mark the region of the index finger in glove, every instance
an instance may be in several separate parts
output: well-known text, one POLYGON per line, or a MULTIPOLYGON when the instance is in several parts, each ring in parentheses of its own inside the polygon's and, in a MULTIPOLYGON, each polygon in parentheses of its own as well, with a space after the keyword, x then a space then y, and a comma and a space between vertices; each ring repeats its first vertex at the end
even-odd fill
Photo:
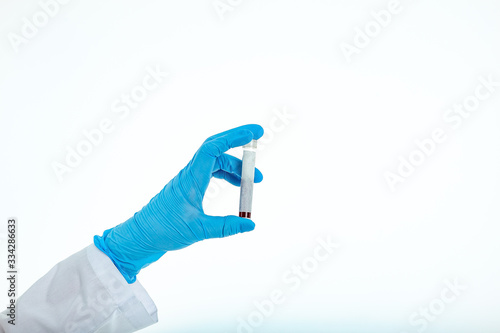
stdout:
POLYGON ((258 139, 263 135, 264 129, 259 125, 244 125, 212 136, 207 139, 198 150, 190 163, 189 169, 191 170, 191 174, 197 177, 198 186, 202 193, 204 194, 212 176, 213 170, 218 157, 222 156, 229 149, 249 143, 253 139, 258 139))
MULTIPOLYGON (((208 143, 208 142, 216 140, 229 134, 233 134, 238 131, 241 130, 246 130, 251 131, 253 135, 253 139, 257 140, 262 136, 264 132, 263 128, 259 125, 255 124, 247 124, 249 125, 245 125, 234 128, 211 136, 205 140, 204 144, 208 143)), ((251 139, 249 141, 242 144, 242 145, 248 143, 251 139)), ((230 148, 227 148, 224 152, 228 150, 230 148)), ((239 145, 234 146, 235 147, 239 145)), ((234 147, 229 147, 232 148, 234 147)))
POLYGON ((247 144, 253 139, 258 140, 263 134, 263 128, 259 125, 255 125, 244 125, 215 135, 208 138, 199 149, 193 160, 193 167, 197 170, 201 170, 204 174, 211 175, 216 159, 229 149, 247 144))

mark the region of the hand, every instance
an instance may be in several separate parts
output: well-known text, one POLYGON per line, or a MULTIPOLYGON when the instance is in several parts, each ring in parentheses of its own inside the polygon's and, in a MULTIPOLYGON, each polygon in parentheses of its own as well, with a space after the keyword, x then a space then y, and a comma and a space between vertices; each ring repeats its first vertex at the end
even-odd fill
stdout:
MULTIPOLYGON (((258 125, 245 125, 211 136, 203 143, 189 163, 145 206, 131 218, 117 226, 104 232, 102 236, 94 236, 94 244, 113 261, 128 283, 134 283, 140 270, 157 260, 168 251, 181 249, 203 239, 224 237, 253 230, 256 225, 249 219, 232 216, 210 216, 203 213, 202 202, 211 177, 223 179, 236 186, 240 186, 242 164, 242 160, 224 153, 229 149, 249 143, 253 139, 259 139, 263 134, 263 128, 258 125)), ((263 178, 261 172, 256 168, 254 182, 259 183, 263 178)))

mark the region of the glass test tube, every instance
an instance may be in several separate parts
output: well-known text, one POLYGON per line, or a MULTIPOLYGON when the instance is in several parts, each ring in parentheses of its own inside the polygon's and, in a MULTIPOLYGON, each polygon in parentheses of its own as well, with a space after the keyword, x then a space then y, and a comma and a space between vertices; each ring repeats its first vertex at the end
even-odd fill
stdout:
POLYGON ((242 170, 240 192, 239 217, 251 218, 251 210, 252 204, 253 190, 255 167, 257 140, 252 140, 251 142, 243 146, 242 170))

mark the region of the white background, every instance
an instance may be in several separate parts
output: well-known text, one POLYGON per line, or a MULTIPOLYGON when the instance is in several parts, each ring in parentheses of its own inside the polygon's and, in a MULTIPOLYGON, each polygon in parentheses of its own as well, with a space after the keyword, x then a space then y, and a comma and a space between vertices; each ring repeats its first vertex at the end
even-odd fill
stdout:
MULTIPOLYGON (((183 168, 206 137, 241 124, 258 123, 266 128, 267 145, 257 156, 257 165, 264 173, 264 181, 255 187, 253 213, 256 230, 229 238, 205 241, 166 255, 138 275, 159 309, 159 322, 143 332, 236 332, 239 318, 247 318, 274 288, 285 292, 286 298, 254 332, 416 332, 420 326, 410 325, 409 316, 439 297, 447 279, 457 278, 467 289, 425 328, 425 332, 498 332, 500 328, 499 208, 500 194, 500 86, 456 131, 442 119, 447 109, 473 94, 481 76, 500 79, 499 1, 457 1, 401 0, 401 12, 348 63, 339 45, 353 42, 356 27, 362 28, 373 19, 369 12, 385 9, 390 1, 324 1, 244 0, 220 18, 211 1, 71 1, 16 52, 7 36, 21 33, 24 17, 30 18, 41 9, 37 1, 0 0, 0 219, 19 218, 20 291, 24 291, 55 264, 92 242, 92 236, 129 218, 183 168), (104 117, 112 120, 116 128, 60 183, 50 164, 65 161, 67 146, 74 147, 84 139, 82 131, 96 128, 104 117), (384 178, 385 171, 396 172, 400 156, 406 157, 417 148, 414 141, 425 139, 440 126, 448 137, 393 193, 384 178), (147 67, 158 66, 171 75, 124 119, 111 111, 113 102, 142 82, 147 67), (337 240, 341 246, 292 292, 282 275, 312 254, 319 237, 337 240), (269 129, 283 109, 294 115, 276 132, 269 129)), ((219 182, 205 208, 209 214, 237 214, 239 190, 219 182)))

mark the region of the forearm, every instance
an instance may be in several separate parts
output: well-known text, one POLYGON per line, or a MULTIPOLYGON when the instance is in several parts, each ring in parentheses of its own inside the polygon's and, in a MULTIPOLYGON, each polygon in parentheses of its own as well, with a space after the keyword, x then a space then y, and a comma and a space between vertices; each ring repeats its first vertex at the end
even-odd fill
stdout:
POLYGON ((15 326, 8 323, 9 318, 6 311, 0 313, 0 326, 7 332, 133 332, 157 322, 156 306, 139 282, 128 284, 107 256, 97 249, 94 245, 90 245, 54 266, 51 270, 30 287, 18 300, 16 309, 17 317, 15 326))

